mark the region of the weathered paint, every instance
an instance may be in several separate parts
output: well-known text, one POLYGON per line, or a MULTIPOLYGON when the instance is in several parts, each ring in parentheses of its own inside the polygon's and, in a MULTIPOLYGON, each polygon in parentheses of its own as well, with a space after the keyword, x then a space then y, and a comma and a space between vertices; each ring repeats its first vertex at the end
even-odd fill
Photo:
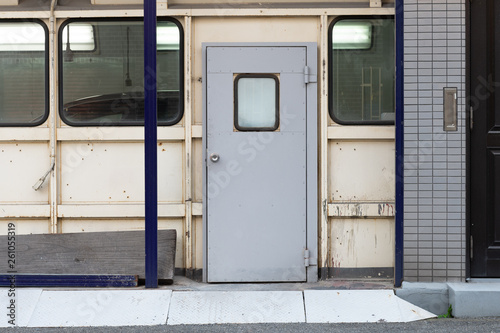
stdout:
POLYGON ((331 267, 342 268, 394 267, 394 219, 381 218, 379 219, 330 219, 331 229, 332 248, 331 253, 331 267))
MULTIPOLYGON (((143 227, 143 127, 71 127, 64 124, 57 114, 55 130, 46 123, 36 128, 3 128, 0 132, 0 155, 2 188, 9 189, 0 191, 0 226, 14 220, 17 224, 19 233, 36 233, 51 232, 50 215, 51 195, 56 198, 55 232, 129 230, 143 227), (52 134, 57 140, 56 180, 50 177, 40 190, 34 191, 32 187, 50 166, 49 143, 52 134), (16 167, 7 165, 12 160, 16 167), (49 191, 51 182, 55 191, 49 191)), ((327 24, 337 15, 382 15, 395 13, 391 6, 369 8, 369 0, 361 0, 367 7, 354 6, 302 8, 237 8, 179 9, 174 1, 158 1, 158 16, 175 16, 183 24, 186 39, 185 86, 185 107, 183 120, 175 126, 158 128, 159 184, 159 228, 174 228, 178 231, 176 267, 202 269, 202 173, 202 93, 201 42, 318 42, 320 59, 327 60, 327 24)), ((393 263, 394 211, 394 126, 341 126, 334 123, 327 113, 327 63, 321 60, 318 70, 319 144, 321 148, 319 182, 323 185, 318 203, 321 212, 320 267, 334 267, 330 258, 337 258, 344 267, 390 267, 393 263), (342 237, 343 244, 354 243, 350 251, 335 240, 337 236, 342 237), (347 227, 357 230, 357 235, 344 233, 347 227), (376 254, 372 262, 375 245, 375 236, 377 240, 376 254), (381 248, 380 239, 387 239, 381 248)), ((68 17, 142 16, 142 10, 122 7, 74 11, 61 6, 56 11, 57 27, 68 17)), ((47 11, 27 11, 0 11, 0 18, 47 17, 47 11)))
POLYGON ((375 203, 351 202, 349 203, 333 203, 328 205, 328 216, 335 217, 377 218, 378 217, 394 217, 395 215, 394 203, 375 203))

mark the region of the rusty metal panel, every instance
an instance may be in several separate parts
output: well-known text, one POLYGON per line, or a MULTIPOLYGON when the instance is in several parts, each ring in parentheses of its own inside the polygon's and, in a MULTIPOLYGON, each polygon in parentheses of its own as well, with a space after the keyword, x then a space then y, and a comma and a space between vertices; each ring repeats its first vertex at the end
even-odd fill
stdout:
POLYGON ((194 258, 193 263, 193 268, 198 269, 203 269, 203 257, 202 253, 203 241, 203 221, 201 217, 193 217, 193 233, 191 236, 192 242, 195 250, 193 254, 194 258))
POLYGON ((394 267, 394 218, 365 219, 329 219, 331 230, 331 261, 329 265, 334 268, 377 267, 394 267))
POLYGON ((390 217, 395 217, 395 206, 394 202, 381 202, 377 203, 357 202, 349 202, 347 203, 334 203, 328 205, 328 216, 337 217, 360 217, 367 218, 390 217))

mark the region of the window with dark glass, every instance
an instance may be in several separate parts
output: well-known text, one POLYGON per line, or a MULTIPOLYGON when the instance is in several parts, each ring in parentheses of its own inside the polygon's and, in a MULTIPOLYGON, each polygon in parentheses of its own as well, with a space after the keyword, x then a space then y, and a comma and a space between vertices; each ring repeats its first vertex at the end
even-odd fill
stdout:
POLYGON ((244 131, 262 131, 266 130, 275 131, 279 126, 279 80, 277 75, 267 74, 240 74, 235 77, 234 86, 234 109, 235 113, 234 118, 234 125, 237 130, 244 131))
POLYGON ((330 114, 333 120, 341 124, 393 124, 395 108, 395 87, 394 83, 395 69, 395 55, 394 51, 395 29, 393 17, 379 17, 375 18, 367 17, 342 17, 333 21, 330 27, 329 38, 329 104, 330 114))
MULTIPOLYGON (((144 125, 144 84, 151 84, 144 75, 144 31, 142 19, 129 20, 123 19, 100 19, 86 20, 78 19, 69 21, 62 25, 59 35, 60 92, 59 96, 61 117, 65 123, 75 126, 91 126, 144 125)), ((174 19, 157 18, 157 105, 158 125, 173 125, 181 120, 183 113, 183 42, 181 25, 174 19)))
POLYGON ((0 20, 0 76, 2 84, 0 86, 0 126, 37 126, 46 121, 48 114, 48 31, 43 22, 38 20, 26 21, 0 20))

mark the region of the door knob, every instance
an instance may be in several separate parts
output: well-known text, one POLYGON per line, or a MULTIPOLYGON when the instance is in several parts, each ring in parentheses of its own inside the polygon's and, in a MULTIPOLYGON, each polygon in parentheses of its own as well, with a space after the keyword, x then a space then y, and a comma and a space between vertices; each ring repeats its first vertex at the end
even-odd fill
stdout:
POLYGON ((216 153, 212 153, 210 156, 210 160, 215 163, 216 162, 218 162, 220 158, 220 156, 216 153))

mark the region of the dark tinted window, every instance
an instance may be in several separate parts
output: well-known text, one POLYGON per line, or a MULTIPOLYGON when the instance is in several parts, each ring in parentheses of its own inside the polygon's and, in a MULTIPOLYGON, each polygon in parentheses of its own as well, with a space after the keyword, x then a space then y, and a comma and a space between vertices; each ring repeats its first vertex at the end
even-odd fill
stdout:
MULTIPOLYGON (((63 25, 60 32, 60 100, 61 118, 70 125, 142 125, 144 121, 144 37, 143 22, 139 20, 76 20, 63 25)), ((158 125, 173 125, 181 119, 183 111, 183 88, 182 30, 177 21, 158 19, 157 38, 158 125)))
POLYGON ((330 27, 330 48, 329 52, 330 62, 329 100, 330 114, 335 121, 342 124, 394 124, 395 101, 394 82, 395 69, 394 46, 394 21, 392 17, 378 18, 352 18, 346 17, 334 21, 330 27))
POLYGON ((0 76, 2 84, 0 84, 0 126, 37 126, 44 122, 48 115, 48 31, 41 21, 0 21, 0 76))

